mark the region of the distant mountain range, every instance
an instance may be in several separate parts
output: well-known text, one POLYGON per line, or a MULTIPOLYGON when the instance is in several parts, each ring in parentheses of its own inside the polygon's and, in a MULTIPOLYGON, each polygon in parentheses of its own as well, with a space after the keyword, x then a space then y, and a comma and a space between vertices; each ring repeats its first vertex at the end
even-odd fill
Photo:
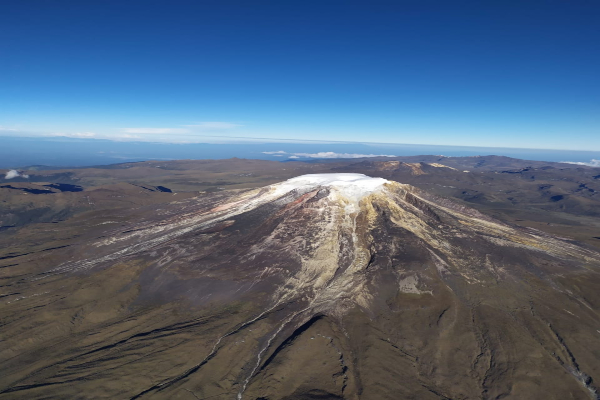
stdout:
POLYGON ((600 151, 570 151, 558 150, 429 145, 373 143, 333 142, 320 141, 258 140, 225 139, 221 142, 214 143, 214 138, 206 143, 170 143, 118 141, 101 139, 59 137, 28 137, 6 136, 0 138, 0 168, 12 169, 33 166, 62 167, 87 167, 97 165, 107 165, 122 162, 131 162, 152 160, 209 159, 246 158, 279 161, 294 160, 298 161, 347 159, 369 157, 375 157, 379 155, 412 156, 435 154, 452 157, 497 155, 530 160, 560 162, 564 161, 586 163, 600 167, 600 151))

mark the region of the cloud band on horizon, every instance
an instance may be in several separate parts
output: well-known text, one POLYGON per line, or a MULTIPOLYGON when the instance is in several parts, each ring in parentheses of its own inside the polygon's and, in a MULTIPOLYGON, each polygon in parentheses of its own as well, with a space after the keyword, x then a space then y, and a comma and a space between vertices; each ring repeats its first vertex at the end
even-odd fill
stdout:
POLYGON ((264 151, 261 153, 276 156, 281 156, 285 154, 290 154, 289 158, 297 159, 300 158, 321 158, 325 159, 346 158, 359 158, 382 157, 397 157, 394 155, 372 154, 346 153, 327 152, 307 153, 290 153, 283 151, 264 151))

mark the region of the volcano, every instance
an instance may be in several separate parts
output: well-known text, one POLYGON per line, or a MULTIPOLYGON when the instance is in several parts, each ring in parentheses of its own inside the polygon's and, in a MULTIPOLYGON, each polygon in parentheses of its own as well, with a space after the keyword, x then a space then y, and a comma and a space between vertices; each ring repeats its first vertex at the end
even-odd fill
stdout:
POLYGON ((403 183, 352 173, 304 175, 258 189, 222 191, 157 206, 118 210, 110 215, 77 217, 65 222, 60 234, 50 229, 38 235, 51 239, 52 248, 4 257, 6 301, 0 307, 2 319, 0 398, 21 399, 43 398, 322 399, 599 399, 595 383, 600 380, 600 255, 590 247, 529 228, 508 225, 468 207, 403 183))

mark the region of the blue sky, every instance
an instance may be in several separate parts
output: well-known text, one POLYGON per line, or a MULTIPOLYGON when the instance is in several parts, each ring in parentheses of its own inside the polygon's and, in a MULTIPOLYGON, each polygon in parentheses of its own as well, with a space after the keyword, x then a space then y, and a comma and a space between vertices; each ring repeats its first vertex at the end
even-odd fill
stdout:
POLYGON ((188 1, 21 1, 6 2, 0 15, 0 135, 63 135, 75 137, 183 142, 216 141, 239 137, 544 148, 600 151, 600 1, 493 0, 487 1, 188 1))

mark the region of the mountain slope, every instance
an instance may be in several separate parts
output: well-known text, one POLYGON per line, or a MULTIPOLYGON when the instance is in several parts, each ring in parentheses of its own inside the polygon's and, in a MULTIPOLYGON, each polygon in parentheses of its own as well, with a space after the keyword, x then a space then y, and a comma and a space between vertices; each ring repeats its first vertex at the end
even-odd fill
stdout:
POLYGON ((109 217, 100 215, 67 221, 60 232, 39 232, 36 242, 52 236, 52 245, 43 250, 14 239, 13 248, 35 249, 30 253, 14 251, 2 259, 4 302, 0 307, 3 330, 0 398, 145 398, 344 399, 535 398, 599 398, 593 382, 600 379, 599 253, 535 230, 506 225, 476 211, 408 185, 357 174, 306 175, 260 189, 223 192, 135 210, 121 209, 109 217))

